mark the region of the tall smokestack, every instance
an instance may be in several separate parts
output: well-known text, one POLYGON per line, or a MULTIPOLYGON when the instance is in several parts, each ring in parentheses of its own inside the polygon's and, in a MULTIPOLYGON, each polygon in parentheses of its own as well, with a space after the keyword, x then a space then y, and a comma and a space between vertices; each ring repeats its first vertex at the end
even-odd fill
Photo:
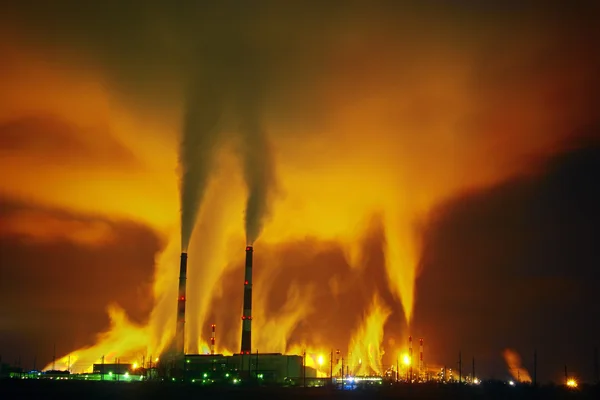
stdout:
POLYGON ((215 353, 215 346, 216 334, 215 336, 216 325, 214 324, 211 325, 212 330, 211 337, 211 345, 210 352, 211 350, 211 355, 214 355, 215 353))
POLYGON ((241 350, 242 354, 251 354, 251 333, 252 311, 252 273, 253 251, 253 246, 247 246, 246 249, 245 275, 244 288, 243 312, 242 319, 242 327, 241 350))
POLYGON ((184 355, 184 342, 185 320, 186 292, 187 255, 187 252, 182 252, 181 254, 179 284, 177 312, 177 320, 175 344, 175 351, 180 355, 184 355))

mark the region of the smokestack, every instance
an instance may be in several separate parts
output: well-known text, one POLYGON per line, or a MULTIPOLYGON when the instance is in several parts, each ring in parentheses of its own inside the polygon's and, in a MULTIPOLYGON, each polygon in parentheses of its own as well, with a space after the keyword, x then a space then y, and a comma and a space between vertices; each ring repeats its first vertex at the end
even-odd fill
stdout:
POLYGON ((419 363, 419 373, 421 376, 424 372, 423 353, 423 338, 420 338, 419 341, 420 348, 419 363))
POLYGON ((175 345, 175 351, 180 355, 184 355, 184 340, 185 318, 186 294, 186 285, 187 263, 187 253, 183 252, 181 254, 180 268, 179 285, 178 295, 177 318, 175 345))
POLYGON ((210 352, 211 350, 211 355, 214 355, 215 353, 215 341, 216 337, 215 335, 216 325, 214 324, 211 325, 212 330, 211 339, 211 345, 210 352))
POLYGON ((253 246, 247 246, 246 249, 245 274, 244 289, 243 312, 242 319, 242 329, 241 350, 241 354, 251 354, 251 333, 252 311, 252 273, 253 251, 253 246))
POLYGON ((411 382, 413 377, 413 372, 412 368, 413 364, 413 353, 412 340, 412 336, 409 336, 409 359, 410 363, 409 368, 409 382, 411 382))

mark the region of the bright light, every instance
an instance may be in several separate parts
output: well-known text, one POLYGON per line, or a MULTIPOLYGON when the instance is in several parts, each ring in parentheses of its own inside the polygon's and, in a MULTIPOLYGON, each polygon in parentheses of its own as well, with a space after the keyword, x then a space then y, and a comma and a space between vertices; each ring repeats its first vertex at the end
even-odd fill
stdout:
POLYGON ((158 356, 155 360, 155 362, 158 362, 159 360, 158 356))
POLYGON ((138 368, 138 364, 136 363, 134 363, 132 367, 133 371, 134 370, 138 368))
POLYGON ((577 381, 575 379, 571 378, 567 380, 567 386, 571 388, 576 388, 578 385, 577 381))
POLYGON ((111 372, 109 372, 108 375, 111 376, 114 374, 111 372))
POLYGON ((129 373, 127 372, 126 371, 124 375, 126 379, 127 378, 129 377, 129 373))
POLYGON ((473 381, 473 383, 477 385, 478 384, 480 383, 479 379, 475 378, 473 381))
POLYGON ((515 385, 514 381, 510 380, 512 381, 507 382, 510 384, 508 385, 514 386, 515 385))
POLYGON ((322 366, 324 362, 323 356, 321 355, 319 355, 318 358, 318 362, 319 366, 322 366))
POLYGON ((233 379, 233 383, 235 384, 239 381, 237 379, 233 379))
POLYGON ((208 374, 206 373, 204 373, 203 376, 205 378, 207 378, 208 374))
POLYGON ((408 366, 411 364, 411 360, 409 356, 410 355, 404 355, 403 358, 403 363, 408 366))

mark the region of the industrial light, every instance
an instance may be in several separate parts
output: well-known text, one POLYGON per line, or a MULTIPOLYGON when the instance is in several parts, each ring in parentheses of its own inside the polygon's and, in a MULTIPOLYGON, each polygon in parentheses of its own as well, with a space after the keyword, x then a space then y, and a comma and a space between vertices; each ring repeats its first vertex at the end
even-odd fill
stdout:
POLYGON ((403 358, 403 363, 408 366, 409 365, 411 364, 411 360, 409 356, 408 355, 404 355, 403 358))
POLYGON ((514 386, 515 385, 514 380, 513 382, 512 380, 508 382, 510 386, 514 386))
POLYGON ((576 388, 578 385, 577 381, 575 379, 571 378, 567 380, 567 386, 571 388, 576 388))
POLYGON ((317 362, 318 361, 319 366, 322 366, 324 362, 323 356, 321 355, 319 355, 318 358, 317 362))

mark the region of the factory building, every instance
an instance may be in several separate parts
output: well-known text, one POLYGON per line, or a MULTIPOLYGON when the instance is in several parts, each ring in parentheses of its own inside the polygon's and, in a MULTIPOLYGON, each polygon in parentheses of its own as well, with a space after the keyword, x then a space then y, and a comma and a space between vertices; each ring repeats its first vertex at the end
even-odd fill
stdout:
POLYGON ((189 354, 185 356, 185 379, 205 383, 220 383, 244 381, 256 381, 266 383, 289 384, 299 384, 303 378, 316 378, 316 370, 309 367, 304 367, 302 357, 297 355, 283 355, 279 353, 268 353, 258 354, 237 354, 226 356, 220 354, 210 355, 193 355, 189 354))
POLYGON ((93 374, 117 374, 121 375, 127 373, 131 373, 133 370, 133 365, 126 363, 107 363, 103 364, 93 364, 93 374))

